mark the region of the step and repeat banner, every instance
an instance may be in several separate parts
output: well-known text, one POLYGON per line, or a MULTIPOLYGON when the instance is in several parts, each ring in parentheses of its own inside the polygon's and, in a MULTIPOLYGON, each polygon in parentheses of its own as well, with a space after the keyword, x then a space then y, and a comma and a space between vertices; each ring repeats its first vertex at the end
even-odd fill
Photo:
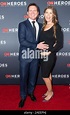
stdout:
MULTIPOLYGON (((56 54, 57 56, 57 61, 54 69, 52 75, 53 79, 53 83, 55 84, 59 84, 70 85, 70 1, 68 0, 64 1, 66 0, 0 0, 0 84, 19 84, 20 80, 19 67, 19 62, 18 58, 19 54, 19 50, 18 33, 18 25, 20 21, 26 20, 27 16, 26 14, 27 10, 27 5, 28 7, 29 3, 36 3, 40 7, 40 11, 39 22, 43 23, 43 12, 45 8, 49 5, 53 5, 57 10, 58 14, 59 22, 62 27, 63 32, 64 36, 64 45, 63 49, 62 49, 56 54)), ((43 80, 42 80, 40 71, 39 70, 39 75, 38 77, 37 84, 43 84, 43 80)))

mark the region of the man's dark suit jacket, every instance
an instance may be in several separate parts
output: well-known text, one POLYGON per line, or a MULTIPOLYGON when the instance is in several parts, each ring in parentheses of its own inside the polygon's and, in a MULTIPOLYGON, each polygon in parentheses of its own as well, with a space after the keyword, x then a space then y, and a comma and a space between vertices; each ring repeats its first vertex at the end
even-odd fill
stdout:
MULTIPOLYGON (((18 32, 18 36, 20 45, 19 52, 19 61, 21 59, 22 61, 22 56, 23 50, 27 50, 28 47, 29 49, 30 50, 35 50, 37 45, 39 42, 39 37, 42 26, 42 24, 41 23, 37 23, 39 24, 39 32, 37 40, 36 39, 34 36, 34 33, 33 28, 31 24, 28 19, 24 21, 20 23, 19 22, 18 32)), ((31 60, 30 58, 29 60, 31 60)), ((27 53, 28 55, 28 52, 27 53)))

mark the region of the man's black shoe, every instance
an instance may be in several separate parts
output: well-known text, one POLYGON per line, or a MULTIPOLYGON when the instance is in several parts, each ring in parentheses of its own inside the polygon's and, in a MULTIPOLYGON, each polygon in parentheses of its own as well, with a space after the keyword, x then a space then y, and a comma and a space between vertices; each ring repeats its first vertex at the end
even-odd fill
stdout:
POLYGON ((25 99, 21 99, 19 103, 19 107, 22 108, 24 105, 25 99))
POLYGON ((34 94, 29 94, 30 97, 32 101, 36 101, 36 96, 35 98, 34 94))

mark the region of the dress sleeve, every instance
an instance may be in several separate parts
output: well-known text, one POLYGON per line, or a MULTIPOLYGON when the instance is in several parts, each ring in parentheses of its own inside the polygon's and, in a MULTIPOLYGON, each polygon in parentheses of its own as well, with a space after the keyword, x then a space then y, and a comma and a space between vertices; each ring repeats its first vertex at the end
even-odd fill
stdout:
POLYGON ((57 27, 56 32, 56 42, 52 49, 51 48, 51 52, 57 52, 61 49, 63 48, 63 32, 60 25, 59 24, 55 27, 57 27))

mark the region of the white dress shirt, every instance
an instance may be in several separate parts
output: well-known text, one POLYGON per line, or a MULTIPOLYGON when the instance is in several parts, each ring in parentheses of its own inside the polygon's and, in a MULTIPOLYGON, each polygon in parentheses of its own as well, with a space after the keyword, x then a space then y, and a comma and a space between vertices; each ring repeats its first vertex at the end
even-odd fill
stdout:
POLYGON ((33 26, 33 25, 32 21, 35 21, 35 24, 34 22, 36 29, 36 41, 38 37, 39 27, 39 25, 37 21, 36 20, 31 20, 29 17, 29 20, 32 26, 33 26))

